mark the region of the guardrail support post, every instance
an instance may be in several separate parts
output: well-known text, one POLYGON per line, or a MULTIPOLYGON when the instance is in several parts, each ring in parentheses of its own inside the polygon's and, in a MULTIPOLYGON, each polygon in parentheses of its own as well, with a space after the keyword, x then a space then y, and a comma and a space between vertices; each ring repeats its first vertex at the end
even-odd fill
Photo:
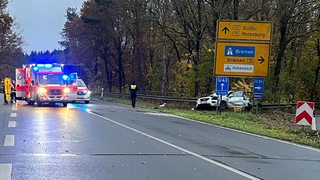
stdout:
POLYGON ((313 125, 315 129, 313 129, 317 131, 320 130, 320 114, 316 115, 318 114, 315 114, 315 119, 314 123, 316 124, 313 125))
POLYGON ((254 100, 255 110, 255 114, 258 114, 258 100, 254 100))
POLYGON ((101 97, 105 96, 104 95, 104 88, 102 88, 101 91, 101 97))

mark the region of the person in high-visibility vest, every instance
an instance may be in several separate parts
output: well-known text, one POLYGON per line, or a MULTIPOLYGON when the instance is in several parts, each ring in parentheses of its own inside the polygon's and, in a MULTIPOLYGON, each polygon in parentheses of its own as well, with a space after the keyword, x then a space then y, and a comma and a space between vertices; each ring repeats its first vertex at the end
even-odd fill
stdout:
POLYGON ((5 78, 4 81, 4 103, 7 104, 8 104, 8 101, 11 101, 11 89, 12 91, 11 86, 11 79, 9 78, 5 78))
POLYGON ((132 107, 133 108, 135 108, 137 93, 138 89, 136 84, 134 80, 133 82, 130 86, 129 88, 131 101, 132 107))

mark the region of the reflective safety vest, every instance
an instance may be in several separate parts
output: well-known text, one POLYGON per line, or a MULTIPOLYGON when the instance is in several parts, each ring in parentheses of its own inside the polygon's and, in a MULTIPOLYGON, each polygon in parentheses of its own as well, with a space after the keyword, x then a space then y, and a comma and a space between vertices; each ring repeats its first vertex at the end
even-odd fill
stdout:
POLYGON ((136 89, 136 85, 131 85, 131 89, 134 90, 136 89))

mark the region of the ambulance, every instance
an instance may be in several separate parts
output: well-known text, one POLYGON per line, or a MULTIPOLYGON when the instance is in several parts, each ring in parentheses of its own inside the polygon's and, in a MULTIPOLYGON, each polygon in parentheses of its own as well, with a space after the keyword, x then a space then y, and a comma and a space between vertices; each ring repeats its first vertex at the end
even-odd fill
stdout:
POLYGON ((34 105, 35 103, 39 106, 46 104, 53 105, 60 102, 63 106, 67 106, 67 103, 75 101, 77 97, 77 84, 76 86, 77 78, 77 73, 65 74, 63 70, 63 64, 58 64, 55 63, 51 64, 29 64, 25 65, 21 68, 16 68, 16 100, 24 100, 30 105, 34 105))

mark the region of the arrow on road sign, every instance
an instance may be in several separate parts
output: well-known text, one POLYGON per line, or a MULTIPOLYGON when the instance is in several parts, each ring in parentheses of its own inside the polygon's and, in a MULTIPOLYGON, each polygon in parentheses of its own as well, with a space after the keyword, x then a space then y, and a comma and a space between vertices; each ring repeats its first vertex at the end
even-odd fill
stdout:
POLYGON ((265 60, 261 55, 260 57, 258 60, 260 63, 261 65, 265 60))
POLYGON ((225 86, 223 82, 221 85, 221 90, 224 90, 224 86, 225 86))
POLYGON ((227 31, 228 31, 230 30, 226 27, 225 26, 222 30, 226 35, 227 31))
POLYGON ((261 86, 257 86, 256 88, 255 86, 255 89, 260 90, 263 88, 261 86))

